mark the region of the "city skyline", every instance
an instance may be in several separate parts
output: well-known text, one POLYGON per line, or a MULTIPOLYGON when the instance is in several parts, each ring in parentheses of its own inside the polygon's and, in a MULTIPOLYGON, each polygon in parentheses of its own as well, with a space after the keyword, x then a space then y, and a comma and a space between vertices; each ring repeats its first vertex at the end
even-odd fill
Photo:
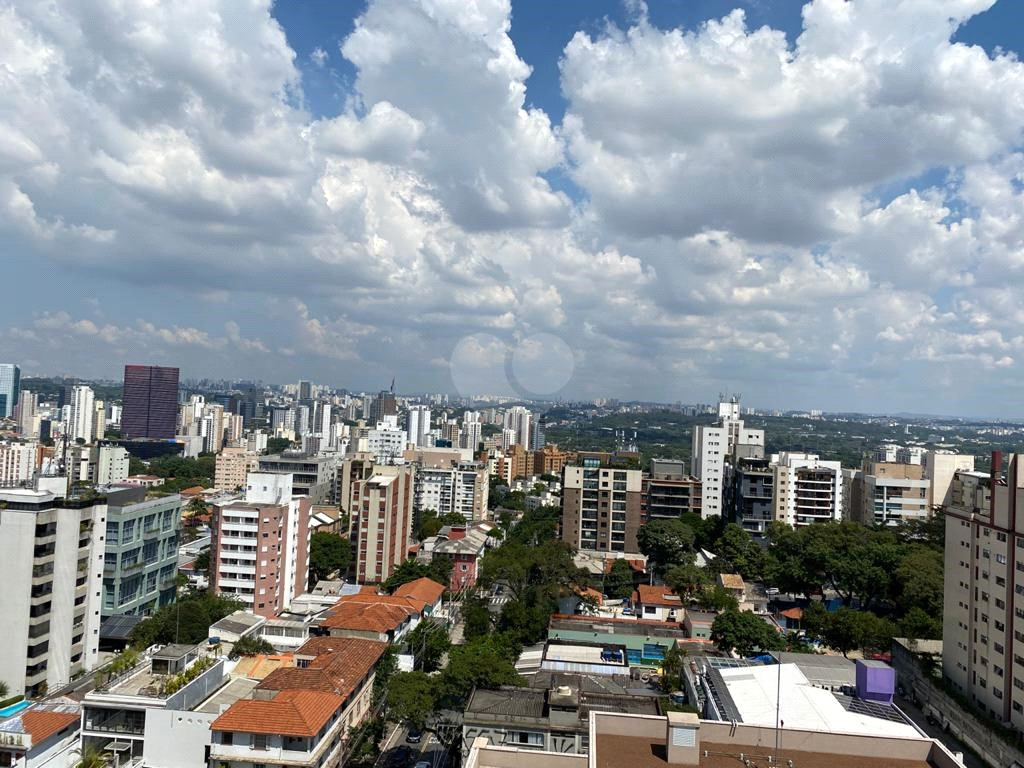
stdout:
POLYGON ((1024 37, 1010 0, 809 2, 602 0, 582 9, 524 0, 440 4, 417 0, 379 0, 323 6, 302 0, 234 6, 225 0, 82 10, 21 3, 0 16, 9 86, 0 92, 5 143, 0 146, 0 254, 20 282, 0 311, 0 348, 27 373, 64 371, 116 380, 121 365, 138 359, 217 377, 331 380, 373 392, 396 375, 407 391, 536 393, 554 398, 694 402, 729 385, 744 392, 747 402, 870 413, 928 410, 955 416, 996 415, 1021 392, 1024 339, 1020 328, 1024 145, 1024 37))

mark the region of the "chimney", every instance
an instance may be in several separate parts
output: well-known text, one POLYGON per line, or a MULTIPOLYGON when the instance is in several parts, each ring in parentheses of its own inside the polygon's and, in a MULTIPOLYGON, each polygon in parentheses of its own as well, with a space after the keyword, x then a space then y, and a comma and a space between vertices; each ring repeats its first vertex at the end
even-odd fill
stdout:
POLYGON ((991 455, 991 463, 990 476, 992 490, 999 484, 1002 473, 1002 453, 998 451, 993 451, 991 455))
POLYGON ((668 712, 667 717, 666 749, 667 761, 670 765, 693 766, 700 766, 700 741, 699 736, 700 720, 696 714, 687 712, 668 712))

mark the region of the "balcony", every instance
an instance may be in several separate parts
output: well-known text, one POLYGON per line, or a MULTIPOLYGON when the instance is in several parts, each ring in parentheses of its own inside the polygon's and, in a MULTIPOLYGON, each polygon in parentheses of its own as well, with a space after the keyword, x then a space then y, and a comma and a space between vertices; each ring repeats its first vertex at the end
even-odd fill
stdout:
POLYGON ((320 750, 309 751, 284 749, 280 747, 270 747, 258 749, 245 745, 235 745, 214 744, 210 746, 210 761, 220 761, 229 762, 234 761, 264 764, 271 763, 290 765, 309 765, 315 761, 315 752, 320 750))

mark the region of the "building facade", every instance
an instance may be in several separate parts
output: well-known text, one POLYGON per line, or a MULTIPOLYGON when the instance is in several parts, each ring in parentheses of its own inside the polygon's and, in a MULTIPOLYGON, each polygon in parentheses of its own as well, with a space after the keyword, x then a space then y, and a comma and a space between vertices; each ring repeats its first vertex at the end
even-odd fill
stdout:
POLYGON ((643 523, 643 478, 642 471, 595 466, 596 461, 590 460, 583 466, 566 466, 563 470, 561 538, 579 549, 631 552, 637 551, 637 532, 643 523))
POLYGON ((216 456, 214 486, 218 489, 225 491, 231 491, 244 488, 249 472, 258 470, 259 464, 259 455, 242 447, 229 447, 224 449, 216 456))
POLYGON ((106 505, 103 496, 81 501, 60 499, 48 492, 23 489, 0 490, 0 560, 4 565, 4 630, 0 637, 0 679, 6 683, 10 694, 38 695, 47 690, 55 690, 68 682, 74 672, 91 669, 97 664, 100 609, 95 596, 101 591, 104 562, 103 544, 97 533, 105 531, 106 505))
POLYGON ((852 519, 867 525, 879 524, 890 525, 928 518, 931 514, 930 500, 931 496, 931 482, 925 476, 922 464, 878 462, 865 462, 859 478, 852 480, 860 483, 860 488, 851 491, 855 497, 859 496, 860 503, 856 508, 851 501, 849 507, 852 519))
POLYGON ((244 500, 215 506, 211 527, 211 586, 215 592, 237 598, 255 615, 270 619, 286 609, 293 599, 304 592, 307 586, 310 539, 310 498, 293 495, 293 482, 290 475, 255 472, 248 475, 244 500))
POLYGON ((134 365, 126 365, 124 371, 123 402, 121 421, 122 436, 128 439, 145 438, 174 439, 177 424, 179 369, 173 367, 134 365))
POLYGON ((339 460, 333 456, 316 456, 297 451, 287 451, 280 454, 258 457, 258 471, 262 473, 289 474, 293 480, 292 494, 298 496, 307 496, 313 504, 335 503, 335 476, 339 460))
POLYGON ((415 467, 410 465, 396 466, 378 466, 373 468, 373 474, 366 478, 356 479, 351 483, 351 498, 349 506, 350 523, 349 540, 355 544, 355 564, 356 580, 361 583, 379 583, 387 580, 397 567, 407 558, 412 533, 415 467))
POLYGON ((764 456, 764 430, 746 428, 744 422, 740 417, 740 406, 738 398, 720 401, 718 411, 719 419, 716 425, 699 425, 694 428, 691 461, 691 475, 701 480, 702 496, 702 514, 704 518, 724 515, 725 487, 727 476, 726 465, 742 458, 760 458, 764 456))
POLYGON ((1004 479, 1002 454, 993 454, 990 473, 959 471, 953 476, 950 506, 946 506, 945 523, 943 642, 943 676, 955 689, 986 714, 1017 729, 1024 729, 1024 454, 1009 455, 1004 479))
POLYGON ((16 364, 0 364, 0 418, 13 418, 15 407, 19 404, 20 382, 20 369, 16 364))
POLYGON ((842 519, 843 503, 843 480, 841 464, 837 461, 825 461, 812 454, 784 452, 772 455, 773 515, 775 520, 797 527, 842 519))
POLYGON ((181 524, 182 502, 178 493, 147 501, 145 487, 108 489, 101 615, 105 618, 112 615, 150 615, 160 608, 175 601, 177 591, 178 544, 181 524))
POLYGON ((644 520, 669 519, 677 519, 684 513, 690 512, 701 513, 701 482, 689 474, 681 461, 662 459, 651 459, 650 471, 643 481, 644 520))
POLYGON ((18 442, 16 443, 0 443, 0 488, 16 487, 31 481, 35 475, 38 444, 34 442, 18 442))
POLYGON ((768 525, 774 518, 774 475, 769 460, 764 458, 740 458, 728 469, 727 504, 732 520, 754 535, 761 535, 765 533, 768 525))

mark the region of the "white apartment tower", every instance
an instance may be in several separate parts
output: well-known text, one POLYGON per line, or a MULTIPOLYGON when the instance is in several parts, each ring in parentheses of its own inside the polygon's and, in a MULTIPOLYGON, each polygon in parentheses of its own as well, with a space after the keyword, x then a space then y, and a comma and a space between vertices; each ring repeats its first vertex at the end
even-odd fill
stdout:
POLYGON ((407 416, 407 441, 417 447, 428 447, 428 437, 431 427, 431 412, 429 406, 419 405, 410 406, 407 416))
POLYGON ((764 431, 759 429, 747 429, 741 417, 739 398, 735 396, 727 400, 722 399, 719 404, 717 425, 695 426, 693 436, 691 467, 691 474, 702 481, 702 506, 701 513, 704 518, 723 515, 723 501, 726 464, 735 462, 739 458, 762 458, 764 454, 764 431))
POLYGON ((532 413, 528 409, 523 406, 514 406, 506 412, 504 422, 504 428, 514 430, 515 442, 529 449, 530 442, 532 413))
POLYGON ((0 443, 0 488, 7 488, 16 487, 33 479, 36 466, 36 459, 38 444, 34 442, 24 443, 0 443))
POLYGON ((72 388, 72 394, 66 432, 72 442, 81 441, 86 444, 93 443, 95 436, 95 396, 93 391, 90 387, 83 385, 77 385, 72 388))
POLYGON ((774 519, 794 527, 798 527, 842 519, 843 503, 843 479, 841 463, 837 461, 823 461, 817 455, 785 452, 771 455, 774 494, 773 503, 774 519))
POLYGON ((98 661, 100 606, 104 564, 104 544, 99 535, 106 530, 106 501, 102 497, 91 501, 63 501, 50 492, 22 489, 0 490, 0 560, 4 565, 4 631, 0 635, 0 679, 7 684, 10 694, 41 695, 45 690, 54 691, 69 682, 73 673, 94 668, 98 661))

